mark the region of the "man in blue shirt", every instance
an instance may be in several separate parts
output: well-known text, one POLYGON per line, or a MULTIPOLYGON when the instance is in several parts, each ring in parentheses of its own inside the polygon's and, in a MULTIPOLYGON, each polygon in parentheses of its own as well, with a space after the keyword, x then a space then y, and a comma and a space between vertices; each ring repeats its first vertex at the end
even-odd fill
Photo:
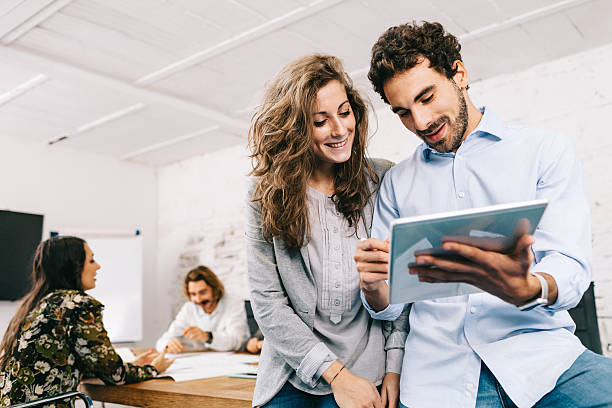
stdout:
POLYGON ((575 326, 566 310, 577 304, 591 279, 591 238, 588 203, 584 191, 579 161, 568 140, 550 133, 505 125, 487 107, 477 108, 467 94, 469 76, 461 58, 459 42, 436 22, 392 27, 381 36, 373 48, 369 77, 375 89, 407 128, 425 142, 410 157, 388 171, 382 183, 373 221, 372 238, 360 243, 355 258, 360 276, 364 303, 375 319, 395 320, 404 305, 388 304, 388 245, 389 223, 396 218, 543 198, 548 199, 549 205, 534 235, 522 235, 512 253, 504 254, 447 241, 443 247, 466 257, 464 262, 424 255, 416 257, 416 263, 437 267, 412 267, 409 272, 424 282, 466 282, 483 289, 481 293, 414 303, 410 316, 411 331, 406 342, 401 381, 401 403, 410 407, 543 407, 612 406, 612 360, 587 351, 573 334, 575 326))

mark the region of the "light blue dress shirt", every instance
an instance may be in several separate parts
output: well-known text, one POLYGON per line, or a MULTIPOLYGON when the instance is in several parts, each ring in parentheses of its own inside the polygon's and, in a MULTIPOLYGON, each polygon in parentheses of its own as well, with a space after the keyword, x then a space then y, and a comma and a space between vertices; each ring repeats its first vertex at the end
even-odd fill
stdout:
MULTIPOLYGON (((530 407, 554 387, 557 380, 585 349, 573 334, 575 326, 566 310, 577 304, 591 279, 591 235, 588 203, 584 191, 579 161, 569 141, 562 137, 537 130, 503 125, 490 111, 482 108, 483 116, 476 129, 469 134, 456 153, 439 153, 424 144, 417 148, 412 156, 391 169, 385 176, 379 195, 373 221, 372 237, 387 239, 390 221, 397 218, 513 202, 547 198, 549 205, 535 233, 533 272, 545 272, 553 276, 558 286, 558 299, 554 304, 523 312, 487 292, 415 303, 410 314, 410 333, 407 339, 401 377, 401 402, 408 407, 475 407, 482 361, 487 365, 515 404, 521 407, 530 407)), ((394 320, 400 315, 403 305, 393 304, 376 314, 361 297, 374 319, 394 320)))

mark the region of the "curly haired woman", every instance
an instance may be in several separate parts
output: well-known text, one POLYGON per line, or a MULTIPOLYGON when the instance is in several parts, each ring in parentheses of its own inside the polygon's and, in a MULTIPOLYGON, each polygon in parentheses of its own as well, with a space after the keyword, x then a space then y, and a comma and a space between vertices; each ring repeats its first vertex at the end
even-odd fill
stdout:
POLYGON ((252 120, 249 138, 254 166, 252 171, 253 179, 247 202, 247 266, 253 311, 265 338, 262 351, 253 402, 253 406, 278 407, 311 407, 397 406, 399 362, 403 354, 401 324, 383 330, 380 322, 371 320, 360 299, 359 277, 352 257, 358 241, 369 236, 373 204, 380 181, 392 164, 388 161, 365 158, 368 129, 367 107, 336 57, 322 55, 309 55, 296 60, 286 66, 269 85, 261 105, 252 120))

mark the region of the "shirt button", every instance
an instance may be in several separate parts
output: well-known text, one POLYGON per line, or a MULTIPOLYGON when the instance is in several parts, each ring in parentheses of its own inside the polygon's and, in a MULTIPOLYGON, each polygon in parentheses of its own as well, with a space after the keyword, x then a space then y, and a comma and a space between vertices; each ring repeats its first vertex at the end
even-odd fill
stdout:
POLYGON ((335 269, 340 269, 340 264, 339 263, 335 263, 335 269))
POLYGON ((333 233, 337 233, 338 232, 338 228, 336 227, 333 228, 333 233))
POLYGON ((339 306, 340 304, 340 300, 336 299, 334 302, 335 307, 336 306, 339 306))
POLYGON ((474 386, 473 385, 472 383, 467 383, 466 386, 468 390, 472 390, 474 386))
POLYGON ((340 288, 341 285, 340 282, 336 282, 335 285, 336 288, 340 288))
POLYGON ((471 307, 470 310, 471 313, 476 313, 477 309, 476 307, 471 307))
POLYGON ((334 248, 335 250, 339 250, 339 245, 335 245, 334 248))
POLYGON ((471 397, 471 392, 470 391, 466 391, 465 393, 466 397, 471 397))
POLYGON ((463 192, 459 192, 458 195, 459 198, 463 198, 465 195, 465 193, 463 192))

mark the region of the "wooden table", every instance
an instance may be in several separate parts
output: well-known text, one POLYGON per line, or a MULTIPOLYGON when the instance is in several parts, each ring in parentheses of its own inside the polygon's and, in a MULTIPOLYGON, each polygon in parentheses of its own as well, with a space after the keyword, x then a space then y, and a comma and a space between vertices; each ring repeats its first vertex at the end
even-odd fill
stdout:
POLYGON ((255 379, 232 378, 225 376, 179 382, 167 378, 149 380, 144 382, 134 384, 117 386, 108 386, 96 379, 84 380, 78 388, 87 394, 94 400, 129 405, 146 408, 161 408, 171 407, 190 408, 217 407, 221 408, 230 407, 239 407, 250 408, 255 384, 255 379))

